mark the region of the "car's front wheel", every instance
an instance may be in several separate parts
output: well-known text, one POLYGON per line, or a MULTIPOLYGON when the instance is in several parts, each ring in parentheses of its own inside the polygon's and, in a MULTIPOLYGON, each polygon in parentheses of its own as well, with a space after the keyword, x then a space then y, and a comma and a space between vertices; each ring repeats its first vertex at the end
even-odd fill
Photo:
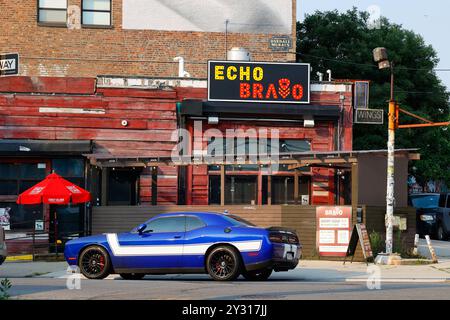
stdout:
POLYGON ((120 275, 123 279, 128 280, 139 280, 146 276, 142 273, 121 273, 120 275))
POLYGON ((108 253, 103 247, 99 246, 91 246, 83 250, 79 258, 79 265, 81 273, 88 279, 104 279, 110 274, 111 264, 108 253))
POLYGON ((263 270, 247 271, 243 272, 243 275, 246 280, 253 281, 264 281, 268 279, 272 273, 273 270, 271 269, 261 269, 263 270))
POLYGON ((239 276, 240 272, 240 259, 239 254, 234 248, 227 246, 220 246, 213 249, 208 255, 206 261, 206 267, 207 271, 211 277, 215 280, 222 281, 230 281, 234 280, 239 276))

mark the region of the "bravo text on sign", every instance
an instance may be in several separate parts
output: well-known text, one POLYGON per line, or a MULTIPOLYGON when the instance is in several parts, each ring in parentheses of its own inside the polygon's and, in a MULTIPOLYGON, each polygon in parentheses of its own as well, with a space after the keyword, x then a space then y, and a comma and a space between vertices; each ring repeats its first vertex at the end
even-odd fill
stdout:
POLYGON ((310 65, 299 63, 280 63, 258 62, 211 61, 210 61, 208 63, 208 101, 215 101, 240 102, 259 102, 274 103, 307 104, 310 100, 310 65))

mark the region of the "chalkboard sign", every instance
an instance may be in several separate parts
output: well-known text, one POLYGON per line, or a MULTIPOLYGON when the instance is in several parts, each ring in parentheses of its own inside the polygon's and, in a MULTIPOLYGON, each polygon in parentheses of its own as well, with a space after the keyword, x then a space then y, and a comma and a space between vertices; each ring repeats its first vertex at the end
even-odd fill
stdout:
POLYGON ((352 256, 351 263, 355 254, 357 245, 359 240, 366 263, 370 260, 373 260, 373 254, 370 242, 369 235, 366 228, 365 224, 356 224, 353 229, 348 247, 345 259, 343 260, 345 265, 346 257, 352 256))

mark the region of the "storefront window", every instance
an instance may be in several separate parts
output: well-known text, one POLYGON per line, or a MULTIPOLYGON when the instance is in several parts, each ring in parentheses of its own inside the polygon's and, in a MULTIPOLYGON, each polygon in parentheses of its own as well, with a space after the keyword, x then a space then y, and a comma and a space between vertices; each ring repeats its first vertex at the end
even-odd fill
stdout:
POLYGON ((225 180, 225 204, 231 204, 229 205, 240 204, 246 204, 253 205, 257 204, 257 176, 227 176, 225 180))
POLYGON ((0 202, 0 217, 3 227, 8 230, 28 230, 34 228, 34 220, 43 218, 43 205, 17 205, 14 200, 16 196, 28 189, 45 178, 46 168, 46 163, 11 163, 0 163, 0 196, 3 196, 5 200, 0 202))
POLYGON ((24 230, 31 230, 34 228, 35 220, 43 219, 43 205, 19 205, 14 202, 0 202, 0 218, 2 226, 7 230, 17 231, 24 230))

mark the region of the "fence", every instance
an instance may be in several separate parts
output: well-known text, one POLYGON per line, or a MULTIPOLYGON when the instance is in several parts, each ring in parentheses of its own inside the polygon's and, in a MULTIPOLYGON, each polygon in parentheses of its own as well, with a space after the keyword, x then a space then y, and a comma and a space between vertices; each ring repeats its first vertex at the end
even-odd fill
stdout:
MULTIPOLYGON (((207 211, 222 212, 226 210, 263 227, 274 226, 282 226, 296 229, 298 233, 303 246, 303 251, 304 257, 313 258, 317 257, 316 246, 316 206, 279 206, 273 205, 271 206, 112 206, 94 207, 92 211, 92 233, 95 234, 111 232, 123 232, 128 231, 154 216, 158 214, 167 212, 202 211, 207 211)), ((366 225, 369 232, 376 231, 383 235, 385 231, 384 223, 385 207, 369 207, 363 206, 363 221, 366 225)), ((413 246, 415 231, 415 208, 397 208, 394 214, 407 217, 407 222, 408 228, 406 232, 402 232, 402 241, 406 249, 413 246)), ((355 261, 362 260, 362 254, 358 244, 357 253, 355 257, 355 261)), ((356 223, 356 212, 353 215, 353 223, 356 223)))

